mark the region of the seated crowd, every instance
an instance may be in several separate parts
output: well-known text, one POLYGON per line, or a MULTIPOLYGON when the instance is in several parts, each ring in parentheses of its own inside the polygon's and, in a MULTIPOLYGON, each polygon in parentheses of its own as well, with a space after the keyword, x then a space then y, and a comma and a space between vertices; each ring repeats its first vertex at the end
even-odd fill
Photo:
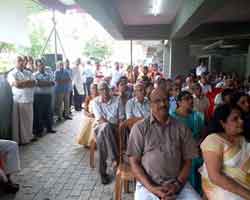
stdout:
MULTIPOLYGON (((68 61, 64 63, 59 62, 54 73, 44 65, 42 60, 36 62, 37 71, 32 74, 29 68, 24 67, 21 57, 18 57, 16 68, 8 74, 8 80, 12 88, 14 102, 13 109, 13 117, 16 121, 13 126, 13 140, 20 144, 29 143, 33 138, 33 133, 40 135, 45 127, 48 132, 55 132, 52 128, 52 98, 55 98, 55 113, 59 122, 63 119, 70 119, 70 100, 73 92, 75 111, 83 110, 82 129, 77 136, 77 143, 88 147, 93 139, 96 143, 98 157, 97 166, 102 184, 108 184, 112 181, 108 165, 113 169, 111 173, 115 172, 119 164, 119 145, 117 141, 117 134, 119 127, 124 121, 134 118, 140 119, 131 129, 127 143, 126 153, 132 171, 137 181, 135 195, 135 200, 196 199, 205 198, 211 200, 223 199, 232 200, 250 199, 250 135, 248 127, 250 123, 249 81, 242 82, 236 74, 211 73, 201 64, 194 73, 190 73, 186 77, 178 76, 173 79, 167 79, 160 71, 157 65, 129 67, 124 71, 119 63, 115 63, 113 71, 107 75, 99 64, 94 68, 89 62, 85 65, 78 59, 75 67, 71 69, 68 61), (34 109, 34 127, 33 124, 33 107, 34 109), (34 87, 35 95, 31 92, 34 87)), ((11 183, 10 174, 15 171, 19 170, 17 150, 15 149, 11 164, 16 166, 9 172, 4 167, 4 172, 8 174, 6 183, 11 183)), ((0 153, 6 153, 1 149, 9 149, 0 144, 0 153)), ((3 144, 8 142, 3 140, 3 144)))

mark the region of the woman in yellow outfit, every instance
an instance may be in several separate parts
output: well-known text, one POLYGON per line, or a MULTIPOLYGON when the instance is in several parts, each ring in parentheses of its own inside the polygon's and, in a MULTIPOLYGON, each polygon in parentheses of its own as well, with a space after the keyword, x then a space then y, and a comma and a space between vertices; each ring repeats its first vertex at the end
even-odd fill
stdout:
POLYGON ((203 190, 208 200, 243 200, 250 199, 250 145, 242 134, 243 132, 243 122, 240 109, 236 107, 231 107, 227 105, 222 106, 217 108, 214 114, 215 121, 217 122, 217 131, 213 134, 210 135, 202 142, 201 147, 204 160, 204 164, 200 170, 202 177, 202 184, 203 190))
POLYGON ((84 103, 83 104, 84 111, 82 128, 80 133, 77 136, 77 143, 86 146, 84 147, 89 147, 91 139, 93 138, 93 129, 95 124, 95 120, 92 108, 92 106, 94 98, 98 96, 97 84, 93 83, 90 88, 91 92, 90 96, 87 96, 84 103))

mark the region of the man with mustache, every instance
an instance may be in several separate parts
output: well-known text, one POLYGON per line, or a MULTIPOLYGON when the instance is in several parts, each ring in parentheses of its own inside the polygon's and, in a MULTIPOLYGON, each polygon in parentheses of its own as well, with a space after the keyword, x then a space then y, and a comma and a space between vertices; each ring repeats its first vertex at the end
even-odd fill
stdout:
POLYGON ((97 149, 99 156, 98 163, 97 163, 100 176, 102 184, 107 184, 111 181, 110 177, 107 173, 107 165, 106 161, 108 156, 112 162, 112 165, 114 169, 116 168, 118 159, 118 148, 116 142, 116 134, 118 126, 121 121, 125 119, 125 109, 119 97, 113 96, 112 97, 110 89, 107 83, 105 81, 98 83, 98 88, 99 96, 93 100, 93 111, 97 124, 94 131, 96 137, 97 149))
POLYGON ((167 93, 160 88, 152 91, 150 99, 151 116, 142 121, 139 122, 132 128, 128 144, 127 151, 131 168, 137 181, 135 196, 135 200, 144 200, 149 199, 153 200, 188 199, 196 200, 201 198, 198 195, 187 181, 191 166, 191 160, 197 156, 198 154, 196 145, 192 137, 191 131, 183 125, 168 115, 169 102, 167 93))

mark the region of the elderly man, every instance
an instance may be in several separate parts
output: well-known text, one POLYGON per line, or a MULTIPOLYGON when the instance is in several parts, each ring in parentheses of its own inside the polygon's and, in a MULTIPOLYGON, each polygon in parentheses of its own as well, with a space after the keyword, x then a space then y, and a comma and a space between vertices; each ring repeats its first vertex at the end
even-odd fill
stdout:
POLYGON ((74 106, 76 111, 81 111, 82 109, 81 105, 84 100, 84 95, 86 95, 84 89, 84 79, 83 72, 84 68, 80 58, 79 57, 76 61, 75 65, 77 65, 73 68, 72 69, 72 81, 73 85, 74 101, 74 106))
POLYGON ((183 125, 168 115, 168 96, 162 89, 154 89, 150 96, 151 116, 142 121, 139 122, 132 128, 128 144, 127 151, 131 168, 137 180, 137 183, 135 195, 135 200, 145 200, 149 199, 154 200, 164 199, 191 200, 189 199, 195 200, 200 199, 198 195, 187 181, 191 166, 191 162, 198 154, 196 145, 192 137, 191 131, 183 125))
POLYGON ((29 70, 24 70, 23 59, 21 56, 18 56, 16 62, 16 66, 8 75, 8 82, 12 88, 13 98, 13 113, 12 111, 13 118, 12 122, 13 122, 12 128, 13 134, 13 140, 20 144, 26 144, 30 142, 33 138, 33 105, 34 93, 34 89, 36 82, 32 74, 29 70))
POLYGON ((42 60, 38 58, 35 62, 37 67, 37 72, 34 73, 34 76, 37 82, 37 85, 35 90, 34 101, 34 133, 38 136, 42 136, 43 129, 46 128, 48 133, 55 133, 55 132, 52 128, 53 117, 52 106, 52 97, 54 84, 52 71, 48 68, 46 68, 42 60))
POLYGON ((127 102, 126 107, 126 117, 127 119, 132 118, 145 118, 149 116, 150 114, 149 102, 145 95, 146 94, 144 86, 142 83, 137 83, 134 87, 134 93, 135 97, 134 97, 127 102))
POLYGON ((119 97, 111 96, 109 88, 107 82, 102 82, 98 84, 98 89, 100 96, 96 97, 93 103, 93 112, 98 124, 95 129, 97 148, 99 156, 98 165, 98 170, 100 174, 101 178, 101 182, 104 184, 108 184, 110 182, 110 178, 106 172, 107 166, 106 161, 109 155, 112 162, 113 167, 116 167, 117 163, 118 155, 118 150, 116 142, 116 136, 117 124, 125 118, 124 107, 119 97))
POLYGON ((17 143, 12 141, 0 139, 0 157, 3 158, 4 162, 3 170, 3 174, 2 175, 1 172, 1 167, 0 170, 0 177, 1 179, 1 174, 3 177, 3 183, 0 182, 0 188, 3 188, 5 193, 14 193, 18 191, 19 189, 19 185, 12 182, 11 177, 11 175, 20 171, 20 164, 19 151, 17 143))

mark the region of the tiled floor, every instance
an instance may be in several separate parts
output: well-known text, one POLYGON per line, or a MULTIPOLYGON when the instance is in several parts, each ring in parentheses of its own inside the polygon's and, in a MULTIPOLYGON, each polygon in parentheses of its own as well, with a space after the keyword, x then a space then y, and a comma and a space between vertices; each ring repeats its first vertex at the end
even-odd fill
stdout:
MULTIPOLYGON (((38 141, 28 145, 20 147, 20 151, 22 171, 13 178, 21 185, 20 191, 15 195, 0 195, 0 200, 81 200, 98 200, 96 199, 104 200, 113 199, 114 183, 106 186, 101 185, 96 171, 91 169, 89 166, 89 152, 81 146, 75 143, 75 136, 80 130, 82 122, 82 113, 77 112, 73 116, 73 120, 66 121, 56 127, 57 133, 44 136, 38 141)), ((133 199, 133 194, 123 194, 123 199, 133 199)))

